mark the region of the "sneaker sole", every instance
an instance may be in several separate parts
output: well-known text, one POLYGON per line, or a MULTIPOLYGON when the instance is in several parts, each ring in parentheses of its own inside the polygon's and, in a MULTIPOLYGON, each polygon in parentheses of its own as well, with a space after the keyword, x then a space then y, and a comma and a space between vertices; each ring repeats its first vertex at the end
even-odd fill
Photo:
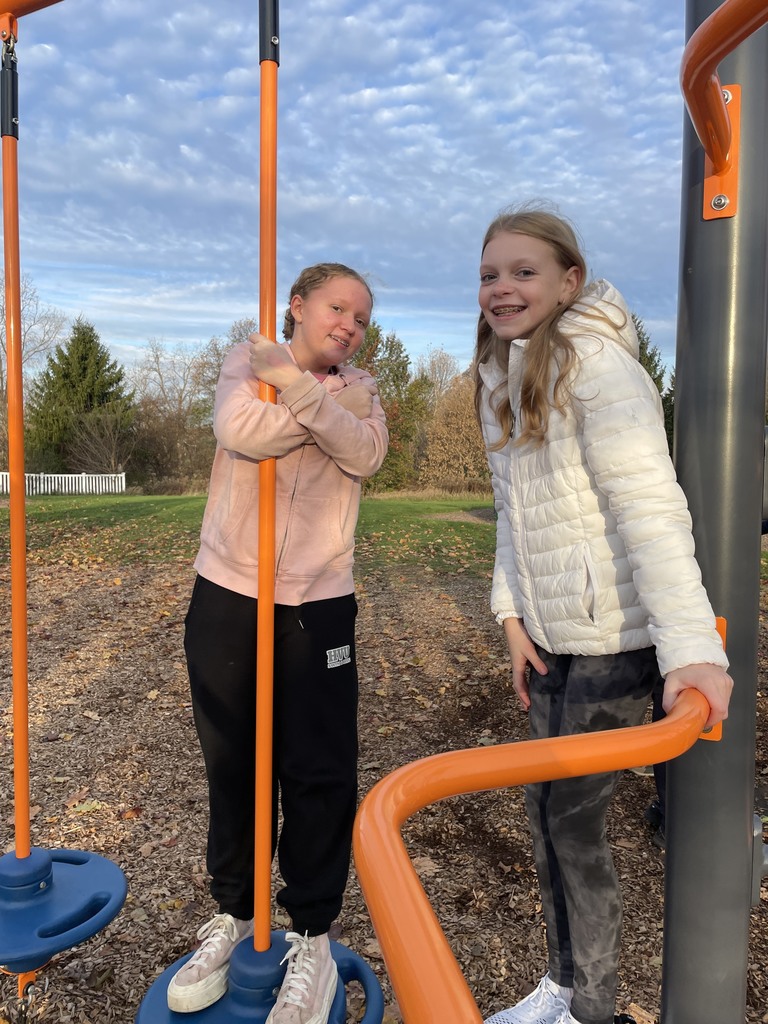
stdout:
POLYGON ((175 978, 171 979, 167 992, 167 1002, 170 1010, 181 1013, 195 1012, 206 1008, 219 1000, 226 993, 229 970, 229 963, 215 970, 208 978, 187 986, 181 985, 174 985, 175 978))

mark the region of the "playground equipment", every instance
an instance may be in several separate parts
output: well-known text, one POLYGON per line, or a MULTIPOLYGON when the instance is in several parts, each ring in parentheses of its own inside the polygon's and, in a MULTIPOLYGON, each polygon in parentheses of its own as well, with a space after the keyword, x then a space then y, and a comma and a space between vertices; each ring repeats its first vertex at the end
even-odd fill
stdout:
POLYGON ((46 850, 31 847, 30 827, 26 565, 25 485, 24 471, 17 146, 18 137, 17 60, 18 17, 51 5, 60 0, 17 0, 0 15, 0 39, 2 43, 2 70, 0 74, 0 131, 2 135, 2 155, 10 493, 11 591, 12 605, 15 850, 0 857, 0 964, 9 973, 18 975, 18 995, 22 1004, 35 980, 36 973, 52 956, 91 937, 115 917, 125 900, 127 885, 122 871, 108 860, 93 853, 76 850, 46 850))
MULTIPOLYGON (((689 0, 682 86, 694 126, 685 130, 681 268, 675 406, 676 464, 693 513, 698 558, 713 605, 728 618, 730 671, 736 683, 722 743, 698 743, 669 764, 668 783, 665 932, 661 1019, 664 1024, 744 1024, 750 904, 759 902, 760 880, 768 874, 768 863, 760 819, 754 815, 754 770, 761 519, 768 518, 763 502, 766 347, 768 332, 768 254, 766 250, 768 126, 765 115, 768 60, 765 32, 754 35, 768 20, 766 0, 689 0), (716 69, 722 60, 732 85, 722 88, 716 69), (750 141, 739 153, 739 138, 750 141)), ((543 765, 532 751, 530 771, 516 767, 520 747, 460 752, 416 763, 394 773, 372 790, 360 810, 354 839, 357 869, 406 1024, 466 1024, 482 1020, 396 832, 407 816, 430 802, 456 794, 656 761, 672 755, 652 745, 637 748, 631 760, 622 754, 642 738, 642 730, 623 730, 621 756, 606 742, 606 756, 595 762, 585 755, 575 771, 568 754, 581 755, 571 738, 549 741, 543 765), (387 894, 380 879, 386 873, 387 894)), ((669 717, 676 718, 683 708, 685 693, 669 717)))
POLYGON ((728 652, 735 685, 722 745, 699 745, 669 766, 668 799, 673 812, 668 822, 662 1011, 664 1024, 702 1020, 742 1024, 746 999, 750 906, 759 902, 760 880, 768 871, 761 822, 754 814, 755 730, 762 504, 768 293, 765 237, 768 214, 766 87, 768 80, 768 41, 765 29, 751 35, 768 21, 768 3, 751 0, 689 0, 681 83, 693 124, 686 125, 684 139, 676 393, 675 462, 692 510, 698 558, 713 605, 729 622, 728 652), (726 97, 740 90, 740 149, 726 97), (716 180, 738 166, 737 197, 731 181, 716 180), (711 218, 705 210, 705 198, 720 216, 711 218), (724 82, 738 85, 721 87, 716 69, 720 63, 724 82))
MULTIPOLYGON (((439 754, 409 764, 388 775, 369 792, 359 811, 355 829, 355 860, 357 872, 405 1024, 479 1024, 483 1019, 412 865, 399 831, 410 815, 436 801, 463 794, 632 767, 675 757, 694 744, 709 713, 709 705, 700 693, 685 690, 667 718, 655 724, 568 737, 520 742, 439 754)), ((716 732, 705 738, 717 738, 716 732)))
MULTIPOLYGON (((254 903, 254 941, 242 940, 235 949, 230 964, 227 993, 217 1002, 200 1012, 183 1015, 186 1020, 223 1023, 240 1019, 263 1024, 273 1006, 286 969, 280 963, 290 947, 283 931, 270 930, 270 904, 272 849, 272 755, 275 565, 275 515, 276 459, 268 459, 259 464, 259 570, 257 612, 256 705, 256 749, 254 903)), ((260 0, 260 299, 259 332, 266 337, 276 340, 276 236, 277 72, 279 61, 278 0, 260 0)), ((338 984, 331 1010, 329 1024, 344 1024, 346 1017, 345 984, 355 980, 361 984, 365 995, 365 1013, 361 1024, 380 1024, 383 1017, 383 996, 376 976, 362 958, 343 945, 331 941, 331 950, 342 984, 338 984)), ((148 991, 136 1018, 137 1024, 158 1024, 179 1019, 180 1015, 168 1009, 167 990, 172 977, 188 959, 188 955, 167 969, 148 991)), ((260 382, 259 389, 261 401, 276 401, 275 389, 260 382)))
MULTIPOLYGON (((670 765, 664 979, 661 1016, 665 1024, 711 1021, 742 1024, 744 1017, 749 908, 766 873, 766 853, 753 815, 755 694, 761 518, 764 447, 763 439, 768 301, 765 230, 768 219, 768 183, 765 179, 768 133, 764 115, 768 62, 764 37, 746 37, 768 20, 768 3, 751 0, 689 0, 683 82, 687 102, 712 166, 710 174, 692 128, 686 128, 676 413, 676 462, 694 514, 698 555, 713 604, 730 619, 729 654, 736 686, 723 742, 690 746, 707 714, 696 694, 684 694, 665 722, 620 734, 621 752, 606 749, 596 760, 577 748, 573 739, 541 742, 527 767, 510 764, 512 751, 505 747, 460 752, 455 768, 433 758, 392 774, 379 789, 391 829, 424 804, 455 794, 680 756, 670 765), (723 60, 731 99, 726 106, 715 68, 723 60), (750 141, 736 162, 736 110, 740 109, 740 137, 750 141), (418 793, 412 774, 428 765, 424 787, 418 793)), ((0 861, 0 962, 32 977, 39 961, 95 933, 120 909, 119 885, 101 906, 116 877, 97 878, 98 860, 76 851, 58 858, 30 848, 23 808, 29 806, 26 723, 15 720, 17 850, 0 861), (77 904, 58 908, 51 896, 66 900, 78 890, 77 904), (20 946, 18 936, 30 933, 32 946, 20 946), (83 868, 86 884, 68 880, 83 868)), ((407 924, 389 902, 374 896, 367 875, 383 877, 390 892, 409 891, 416 875, 398 854, 386 868, 369 850, 388 851, 369 801, 361 809, 356 840, 358 868, 407 1024, 481 1020, 457 964, 430 925, 407 924)), ((0 20, 2 47, 2 116, 9 397, 9 421, 21 412, 15 48, 17 18, 61 0, 19 0, 0 20)), ((274 338, 275 121, 278 42, 276 5, 260 4, 262 100, 260 331, 274 338)), ((233 955, 228 996, 189 1020, 264 1020, 281 977, 278 962, 286 946, 282 934, 269 931, 268 899, 258 903, 253 948, 242 942, 233 955)), ((26 706, 26 584, 24 563, 23 458, 17 429, 11 457, 14 639, 14 710, 26 706)), ((259 636, 266 641, 259 657, 257 804, 270 792, 271 754, 271 688, 261 684, 266 671, 271 681, 270 595, 259 590, 259 636)), ((183 960, 164 973, 142 1003, 137 1020, 146 1024, 178 1019, 166 1009, 167 982, 183 960)), ((333 944, 342 980, 368 983, 372 973, 345 948, 333 944)), ((267 827, 257 835, 256 878, 259 893, 271 861, 267 827)), ((365 1021, 381 1016, 381 996, 370 986, 365 1021)), ((332 1024, 344 1019, 341 987, 332 1010, 332 1024)), ((265 500, 259 532, 269 537, 270 512, 265 500)), ((268 463, 261 487, 269 489, 268 463)))

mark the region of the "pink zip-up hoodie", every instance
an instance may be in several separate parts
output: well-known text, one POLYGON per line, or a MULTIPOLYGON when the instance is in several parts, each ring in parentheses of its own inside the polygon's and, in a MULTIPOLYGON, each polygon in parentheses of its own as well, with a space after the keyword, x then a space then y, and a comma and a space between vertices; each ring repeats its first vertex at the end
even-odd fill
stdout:
POLYGON ((217 442, 195 570, 207 580, 241 594, 256 598, 258 589, 258 505, 260 460, 276 457, 276 551, 275 602, 289 606, 353 593, 354 536, 359 510, 362 478, 372 476, 382 464, 389 443, 384 413, 377 395, 370 416, 362 421, 333 399, 344 388, 373 382, 369 373, 347 366, 319 381, 310 371, 279 394, 275 405, 258 398, 259 382, 250 369, 248 343, 239 343, 227 354, 218 380, 214 410, 214 432, 217 442))

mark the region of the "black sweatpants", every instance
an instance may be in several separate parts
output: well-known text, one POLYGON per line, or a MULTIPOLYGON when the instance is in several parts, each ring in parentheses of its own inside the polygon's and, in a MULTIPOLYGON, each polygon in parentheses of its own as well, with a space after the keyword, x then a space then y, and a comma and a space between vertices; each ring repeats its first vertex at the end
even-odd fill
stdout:
MULTIPOLYGON (((323 934, 340 912, 349 869, 352 832, 357 802, 357 714, 358 682, 355 655, 354 626, 357 609, 354 594, 295 606, 275 605, 273 800, 272 842, 285 886, 276 896, 298 933, 323 934), (279 786, 283 825, 277 841, 277 795, 279 786)), ((185 644, 195 722, 206 766, 210 812, 207 854, 212 894, 221 911, 245 920, 253 916, 256 650, 257 602, 197 576, 186 620, 185 644)))
MULTIPOLYGON (((620 888, 605 830, 606 814, 620 773, 612 772, 525 786, 526 806, 531 829, 547 934, 549 973, 555 983, 575 989, 570 1013, 582 1024, 613 1024, 623 910, 620 888)), ((540 675, 531 668, 529 724, 531 739, 588 733, 642 724, 650 694, 660 679, 655 648, 598 657, 553 655, 537 647, 537 652, 548 667, 548 675, 540 675)))

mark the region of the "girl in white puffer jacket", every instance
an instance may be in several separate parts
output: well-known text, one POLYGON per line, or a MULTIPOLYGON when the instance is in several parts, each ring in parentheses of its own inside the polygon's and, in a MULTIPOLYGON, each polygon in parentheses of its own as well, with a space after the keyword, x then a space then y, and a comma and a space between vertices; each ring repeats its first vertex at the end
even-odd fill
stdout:
MULTIPOLYGON (((489 455, 497 514, 497 545, 491 604, 510 648, 513 686, 529 716, 531 738, 551 737, 641 724, 654 684, 664 676, 664 708, 669 710, 682 688, 700 689, 712 707, 707 726, 726 718, 732 682, 694 553, 690 517, 668 451, 658 390, 638 362, 638 341, 623 298, 604 280, 586 286, 586 265, 573 229, 560 217, 538 208, 501 213, 485 233, 480 270, 480 315, 474 364, 477 409, 489 455)), ((526 786, 526 801, 547 930, 548 972, 533 993, 515 1006, 494 1015, 486 1024, 614 1024, 622 909, 619 887, 605 833, 605 817, 618 772, 526 786)))

